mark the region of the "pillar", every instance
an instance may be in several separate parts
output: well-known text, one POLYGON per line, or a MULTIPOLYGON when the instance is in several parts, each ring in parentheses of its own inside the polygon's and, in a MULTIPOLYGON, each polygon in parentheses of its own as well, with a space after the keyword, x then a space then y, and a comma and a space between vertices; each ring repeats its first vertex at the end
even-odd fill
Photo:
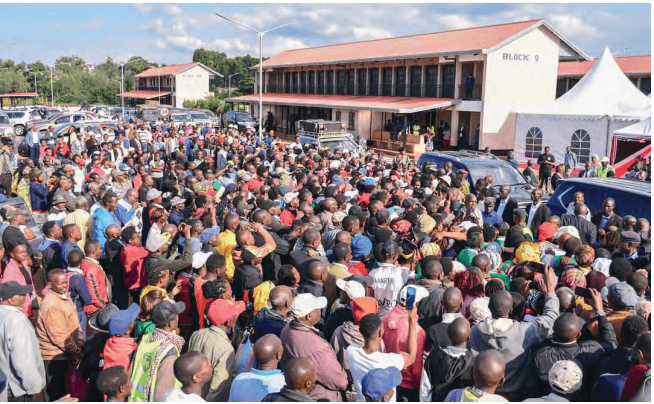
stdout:
POLYGON ((396 71, 395 73, 396 68, 397 67, 393 66, 391 75, 392 75, 391 91, 391 95, 395 95, 395 88, 396 84, 395 80, 396 76, 396 71))
POLYGON ((460 90, 459 92, 461 82, 462 72, 462 65, 460 61, 458 56, 456 56, 455 59, 455 75, 454 84, 455 82, 454 89, 454 98, 456 99, 461 97, 460 90))
POLYGON ((440 63, 440 59, 439 57, 439 62, 437 66, 437 85, 436 98, 438 98, 442 97, 442 85, 443 81, 442 76, 442 64, 440 63), (440 87, 440 92, 439 90, 440 87))
POLYGON ((404 66, 405 70, 405 83, 404 96, 409 96, 410 94, 410 87, 409 83, 410 73, 410 67, 404 66))
POLYGON ((459 120, 459 114, 458 110, 454 109, 453 108, 451 115, 451 124, 450 122, 451 132, 450 145, 455 147, 458 143, 459 120))
POLYGON ((421 68, 421 86, 420 95, 421 97, 425 97, 426 95, 426 65, 423 64, 421 68))

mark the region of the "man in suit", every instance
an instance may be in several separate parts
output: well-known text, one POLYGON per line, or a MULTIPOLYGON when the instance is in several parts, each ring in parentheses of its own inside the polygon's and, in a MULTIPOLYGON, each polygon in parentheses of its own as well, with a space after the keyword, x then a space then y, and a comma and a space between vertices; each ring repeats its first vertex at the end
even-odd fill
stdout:
POLYGON ((602 208, 602 211, 594 213, 591 220, 596 227, 598 235, 602 238, 605 234, 605 230, 607 226, 616 226, 622 232, 622 218, 614 213, 615 205, 614 199, 609 197, 604 200, 602 208))
POLYGON ((563 215, 561 218, 561 226, 573 226, 578 230, 581 241, 589 245, 595 243, 597 239, 597 227, 592 223, 587 220, 585 216, 588 212, 588 207, 584 204, 579 204, 575 206, 574 215, 563 215))
POLYGON ((502 218, 504 222, 508 223, 510 226, 514 226, 513 214, 514 210, 518 207, 517 201, 509 196, 511 191, 510 185, 502 185, 499 189, 499 196, 496 200, 495 205, 495 209, 502 218))
POLYGON ((597 175, 596 171, 592 170, 592 166, 591 162, 586 162, 585 165, 585 170, 584 170, 579 173, 579 177, 581 178, 592 177, 597 177, 597 175))
POLYGON ((530 227, 535 240, 538 237, 537 230, 540 225, 548 219, 551 214, 550 210, 545 203, 541 200, 543 193, 543 191, 539 188, 532 190, 531 196, 532 204, 528 206, 527 211, 528 217, 527 222, 527 226, 530 227))
POLYGON ((523 174, 529 183, 534 186, 538 186, 538 182, 533 168, 534 162, 530 158, 527 162, 527 167, 523 170, 523 174))

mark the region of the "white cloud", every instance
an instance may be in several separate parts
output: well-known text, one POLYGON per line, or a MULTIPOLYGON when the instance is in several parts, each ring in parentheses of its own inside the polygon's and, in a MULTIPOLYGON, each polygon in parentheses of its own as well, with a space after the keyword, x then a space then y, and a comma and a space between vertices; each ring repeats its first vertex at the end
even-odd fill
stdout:
POLYGON ((383 38, 387 38, 392 36, 390 32, 379 28, 365 27, 355 27, 353 29, 354 39, 358 41, 383 38))
MULTIPOLYGON (((469 18, 464 15, 460 14, 441 14, 435 16, 434 20, 442 29, 439 30, 448 30, 466 28, 471 27, 475 25, 469 18)), ((438 30, 431 30, 427 32, 433 32, 438 30)))
POLYGON ((167 14, 172 15, 178 15, 182 13, 182 11, 181 7, 175 5, 169 4, 164 7, 164 10, 167 14))
POLYGON ((595 27, 585 23, 581 18, 566 14, 561 14, 559 15, 553 15, 548 18, 554 28, 567 37, 582 37, 598 39, 604 35, 595 27))
POLYGON ((150 4, 138 3, 132 3, 131 6, 138 11, 142 13, 150 13, 154 10, 154 6, 150 4))

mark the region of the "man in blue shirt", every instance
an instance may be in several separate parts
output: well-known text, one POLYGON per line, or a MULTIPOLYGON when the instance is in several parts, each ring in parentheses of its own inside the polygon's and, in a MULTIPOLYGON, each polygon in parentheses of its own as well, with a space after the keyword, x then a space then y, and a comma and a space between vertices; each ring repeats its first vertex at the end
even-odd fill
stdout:
POLYGON ((492 226, 503 222, 502 216, 497 213, 494 209, 495 205, 495 199, 491 197, 484 198, 484 211, 482 214, 483 223, 487 224, 492 226))
POLYGON ((30 157, 35 163, 39 157, 39 153, 40 141, 42 136, 38 130, 36 125, 32 125, 31 129, 28 133, 26 137, 27 143, 30 149, 30 157))

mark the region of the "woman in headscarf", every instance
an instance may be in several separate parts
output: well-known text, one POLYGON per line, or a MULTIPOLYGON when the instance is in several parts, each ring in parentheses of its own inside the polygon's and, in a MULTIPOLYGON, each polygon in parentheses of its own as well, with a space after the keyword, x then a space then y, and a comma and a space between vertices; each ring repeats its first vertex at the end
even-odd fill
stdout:
POLYGON ((483 278, 480 270, 476 268, 472 268, 472 269, 457 273, 454 282, 456 287, 461 291, 463 298, 463 304, 461 310, 461 314, 468 319, 471 317, 470 308, 471 303, 478 297, 483 297, 485 293, 483 278))

